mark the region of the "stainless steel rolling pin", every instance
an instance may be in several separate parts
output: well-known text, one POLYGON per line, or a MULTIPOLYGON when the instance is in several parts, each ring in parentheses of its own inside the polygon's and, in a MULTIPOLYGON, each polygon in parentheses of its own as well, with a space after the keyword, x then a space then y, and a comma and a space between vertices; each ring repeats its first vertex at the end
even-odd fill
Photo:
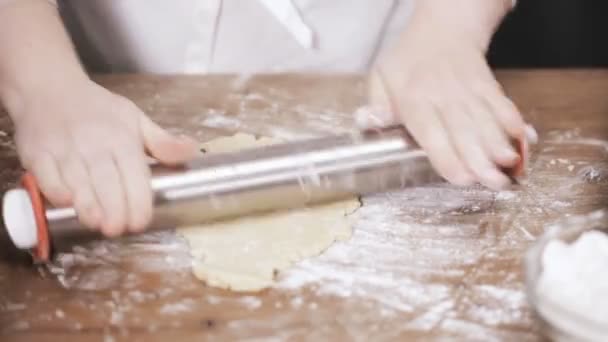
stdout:
MULTIPOLYGON (((153 168, 152 185, 155 206, 151 228, 169 228, 215 220, 256 212, 292 208, 424 183, 436 177, 423 151, 416 146, 402 128, 391 128, 386 130, 358 134, 328 137, 244 150, 235 153, 215 154, 204 156, 180 168, 153 168)), ((3 215, 9 235, 18 248, 31 249, 36 260, 44 261, 49 259, 51 241, 91 231, 80 224, 73 208, 54 208, 47 205, 42 198, 34 180, 29 174, 23 178, 22 187, 10 190, 5 195, 3 201, 3 215)))

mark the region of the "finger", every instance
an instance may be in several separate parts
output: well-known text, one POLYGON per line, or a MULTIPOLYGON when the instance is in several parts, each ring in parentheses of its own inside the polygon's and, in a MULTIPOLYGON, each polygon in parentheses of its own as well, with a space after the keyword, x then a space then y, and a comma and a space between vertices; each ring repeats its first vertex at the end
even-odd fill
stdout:
POLYGON ((61 176, 59 168, 55 159, 50 153, 44 152, 38 154, 35 161, 31 165, 30 171, 35 178, 43 194, 49 202, 55 206, 66 206, 70 204, 72 197, 69 187, 65 183, 61 176))
POLYGON ((466 107, 468 115, 475 124, 477 133, 481 141, 481 145, 484 150, 490 157, 492 161, 501 166, 506 168, 514 166, 519 160, 520 156, 511 143, 501 124, 497 120, 492 107, 488 104, 490 100, 471 97, 467 101, 466 107))
POLYGON ((530 124, 527 124, 525 130, 525 135, 527 139, 528 143, 531 143, 529 144, 534 145, 538 143, 538 138, 539 140, 538 134, 534 127, 530 124))
POLYGON ((431 163, 440 175, 453 184, 462 185, 468 185, 472 184, 474 180, 472 174, 468 171, 450 142, 444 125, 434 107, 430 104, 426 105, 407 100, 401 102, 399 109, 399 113, 405 126, 417 142, 426 152, 431 163))
POLYGON ((380 69, 375 68, 370 74, 368 81, 368 104, 355 112, 355 121, 358 127, 362 129, 369 129, 386 127, 397 123, 399 118, 395 114, 396 110, 395 105, 387 89, 387 85, 380 69))
POLYGON ((440 116, 446 128, 448 135, 460 158, 466 165, 469 171, 473 173, 482 184, 493 189, 502 189, 511 183, 508 177, 499 171, 481 146, 482 143, 479 138, 474 132, 478 129, 475 124, 466 113, 464 105, 449 104, 442 107, 440 111, 440 116))
POLYGON ((385 108, 377 107, 366 106, 358 108, 355 112, 354 115, 355 122, 358 128, 363 130, 387 127, 396 124, 396 120, 393 114, 385 108))
POLYGON ((80 220, 84 225, 94 229, 99 227, 102 219, 102 210, 94 191, 93 186, 84 162, 78 155, 72 155, 66 158, 58 158, 61 174, 72 194, 73 201, 73 205, 80 220))
POLYGON ((377 107, 382 107, 388 109, 392 106, 390 97, 387 91, 383 75, 379 69, 374 69, 370 74, 368 81, 368 101, 370 106, 377 107))
POLYGON ((103 218, 101 222, 101 230, 104 235, 112 237, 119 236, 125 231, 127 223, 127 209, 125 192, 117 167, 111 154, 109 153, 100 153, 85 157, 95 193, 103 212, 103 218))
POLYGON ((152 214, 153 198, 150 183, 150 169, 147 165, 143 152, 133 148, 131 149, 124 149, 115 153, 114 157, 126 195, 127 210, 128 214, 128 229, 132 232, 139 232, 143 231, 151 220, 152 214))
POLYGON ((476 91, 478 95, 486 100, 488 105, 502 127, 512 139, 520 139, 526 136, 525 135, 526 125, 520 112, 513 102, 509 99, 499 87, 485 87, 476 91))
POLYGON ((383 74, 380 69, 376 68, 370 74, 368 81, 368 99, 367 107, 373 108, 373 112, 377 112, 380 117, 384 119, 383 121, 391 120, 396 121, 397 119, 395 115, 387 115, 395 111, 395 104, 388 91, 386 82, 383 74))
POLYGON ((151 156, 166 164, 173 165, 182 163, 192 159, 198 154, 198 145, 191 139, 183 137, 177 138, 170 134, 143 114, 140 120, 140 127, 142 136, 144 140, 144 145, 151 156))

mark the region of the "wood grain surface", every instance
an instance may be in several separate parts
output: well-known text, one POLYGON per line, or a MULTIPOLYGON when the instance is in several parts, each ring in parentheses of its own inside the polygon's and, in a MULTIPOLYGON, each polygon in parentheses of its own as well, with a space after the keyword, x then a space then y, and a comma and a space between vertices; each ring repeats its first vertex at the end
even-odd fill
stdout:
MULTIPOLYGON (((206 287, 190 275, 187 247, 170 232, 150 234, 134 238, 67 248, 50 267, 32 267, 27 256, 14 250, 3 231, 0 235, 0 341, 105 341, 298 340, 362 340, 385 341, 400 340, 535 341, 543 339, 523 292, 522 255, 543 231, 545 225, 568 215, 583 214, 607 206, 608 162, 608 71, 499 71, 498 78, 527 118, 539 131, 540 143, 533 148, 526 182, 513 190, 497 193, 478 187, 462 189, 444 184, 434 184, 363 198, 363 206, 358 212, 353 239, 332 247, 322 256, 302 263, 279 275, 278 286, 259 293, 236 294, 206 287)), ((300 75, 173 77, 131 75, 97 76, 97 82, 132 99, 158 122, 176 132, 192 135, 202 141, 237 131, 294 139, 353 130, 352 113, 365 102, 365 78, 355 75, 300 75)), ((11 137, 13 129, 5 114, 0 119, 0 184, 2 192, 14 184, 20 171, 11 137)))

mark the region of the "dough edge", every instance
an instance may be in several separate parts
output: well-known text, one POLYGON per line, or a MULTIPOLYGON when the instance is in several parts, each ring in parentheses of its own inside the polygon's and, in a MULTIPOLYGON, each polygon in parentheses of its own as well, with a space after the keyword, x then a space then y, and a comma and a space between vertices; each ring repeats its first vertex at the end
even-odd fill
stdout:
MULTIPOLYGON (((187 227, 178 228, 176 233, 186 239, 193 259, 192 270, 194 276, 209 286, 239 292, 257 292, 272 286, 275 282, 278 274, 304 259, 320 255, 337 241, 345 241, 352 236, 353 219, 351 215, 362 205, 357 197, 347 200, 321 204, 300 209, 258 214, 229 220, 187 227), (259 250, 262 266, 256 265, 255 252, 229 255, 222 247, 222 243, 230 246, 231 241, 238 245, 245 241, 239 241, 239 234, 245 237, 254 231, 258 231, 267 236, 259 250), (269 254, 268 250, 283 243, 288 244, 288 252, 269 254), (312 226, 294 230, 301 221, 312 226), (277 227, 277 225, 291 222, 291 227, 277 227), (206 240, 222 242, 205 246, 206 240), (289 240, 298 233, 300 240, 289 240), (228 259, 239 258, 243 260, 222 260, 222 256, 228 259), (253 266, 247 267, 250 262, 253 266)), ((253 135, 238 133, 232 136, 219 137, 201 145, 208 153, 229 152, 243 148, 267 145, 281 141, 264 137, 257 139, 253 135)))

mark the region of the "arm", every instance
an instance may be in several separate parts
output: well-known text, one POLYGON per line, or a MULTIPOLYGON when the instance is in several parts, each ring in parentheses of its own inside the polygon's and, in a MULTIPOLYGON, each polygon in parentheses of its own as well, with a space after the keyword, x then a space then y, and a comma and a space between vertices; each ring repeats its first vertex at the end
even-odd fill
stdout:
POLYGON ((447 0, 418 0, 408 27, 392 50, 378 61, 370 82, 370 99, 374 105, 392 109, 390 115, 381 115, 373 121, 389 124, 395 122, 402 123, 426 152, 438 173, 453 183, 463 185, 478 182, 495 189, 505 188, 511 181, 501 170, 515 167, 521 159, 510 142, 524 136, 525 124, 518 110, 505 95, 485 60, 485 54, 494 31, 513 5, 511 0, 462 0, 457 3, 447 0))
POLYGON ((0 45, 3 51, 0 55, 0 98, 12 116, 20 112, 16 109, 23 105, 26 95, 58 88, 67 80, 84 81, 87 77, 80 64, 69 39, 65 31, 56 8, 51 2, 42 0, 0 1, 0 45))
MULTIPOLYGON (((441 36, 459 43, 467 43, 475 45, 479 49, 485 51, 488 46, 495 31, 503 19, 513 7, 515 3, 513 0, 465 0, 456 2, 447 0, 417 0, 408 30, 404 36, 404 39, 416 37, 421 40, 425 40, 425 35, 441 36)), ((432 44, 433 40, 428 42, 432 44)))
POLYGON ((151 219, 152 201, 148 169, 145 159, 145 150, 164 163, 179 163, 192 157, 197 152, 194 142, 173 137, 150 120, 130 101, 103 88, 91 81, 81 66, 55 6, 47 0, 0 1, 0 98, 15 124, 17 149, 22 165, 35 176, 44 195, 55 205, 74 205, 82 224, 101 229, 106 235, 118 235, 128 229, 134 231, 143 229, 151 219))

